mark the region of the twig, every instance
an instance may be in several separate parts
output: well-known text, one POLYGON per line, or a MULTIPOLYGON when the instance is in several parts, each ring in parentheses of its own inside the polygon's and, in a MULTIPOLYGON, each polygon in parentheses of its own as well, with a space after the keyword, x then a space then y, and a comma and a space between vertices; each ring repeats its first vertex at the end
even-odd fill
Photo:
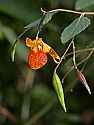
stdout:
POLYGON ((9 112, 6 108, 0 105, 0 114, 7 118, 14 123, 18 122, 17 121, 17 120, 13 114, 9 112))
POLYGON ((64 9, 56 9, 49 11, 45 11, 42 9, 40 10, 44 13, 48 13, 59 12, 65 12, 72 13, 80 15, 84 13, 84 15, 94 15, 94 12, 84 12, 72 10, 64 9))
POLYGON ((59 63, 58 64, 55 69, 55 73, 56 71, 62 62, 62 61, 65 57, 65 56, 69 49, 72 43, 72 41, 71 41, 66 50, 61 58, 59 63))
MULTIPOLYGON (((74 40, 73 42, 74 38, 75 37, 73 37, 71 42, 69 44, 65 52, 61 58, 60 62, 58 64, 55 69, 55 72, 60 65, 65 56, 71 45, 72 43, 73 45, 73 55, 74 53, 73 59, 74 65, 77 70, 77 68, 75 58, 75 51, 74 40)), ((74 34, 75 30, 75 29, 78 25, 80 21, 80 20, 82 17, 83 16, 86 14, 82 13, 81 14, 78 21, 77 22, 75 26, 75 28, 73 28, 73 32, 72 36, 74 34)))
POLYGON ((31 125, 35 123, 43 116, 47 113, 49 112, 49 111, 52 107, 56 100, 54 100, 48 104, 42 109, 37 113, 25 124, 23 125, 31 125))
POLYGON ((75 69, 77 69, 76 59, 75 50, 74 40, 72 40, 73 48, 73 61, 75 69))
MULTIPOLYGON (((86 58, 85 58, 76 65, 78 66, 80 65, 90 58, 94 51, 93 49, 86 58)), ((63 82, 64 80, 68 75, 68 74, 76 67, 72 66, 69 71, 65 74, 62 80, 63 82)))
MULTIPOLYGON (((81 53, 89 51, 94 51, 94 48, 88 48, 86 49, 76 50, 75 53, 81 53)), ((65 58, 73 54, 73 52, 71 52, 67 54, 66 53, 65 58)))

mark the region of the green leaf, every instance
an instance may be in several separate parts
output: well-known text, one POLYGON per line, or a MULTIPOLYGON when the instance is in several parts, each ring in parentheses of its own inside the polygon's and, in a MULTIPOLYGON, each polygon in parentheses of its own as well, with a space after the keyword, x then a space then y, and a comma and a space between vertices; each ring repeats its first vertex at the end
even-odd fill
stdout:
POLYGON ((90 19, 86 17, 82 16, 80 17, 75 19, 69 26, 65 28, 61 35, 61 41, 63 44, 67 42, 74 37, 86 29, 90 24, 90 19))
MULTIPOLYGON (((15 38, 16 40, 16 35, 14 31, 10 28, 2 25, 2 31, 4 35, 11 44, 14 40, 15 38)), ((15 51, 17 43, 17 41, 15 41, 15 42, 9 50, 9 51, 11 54, 12 61, 14 62, 15 51)))
POLYGON ((43 20, 43 25, 47 24, 52 18, 55 13, 58 13, 56 12, 47 12, 49 13, 45 14, 45 16, 43 20))
POLYGON ((62 86, 60 79, 55 71, 54 70, 53 79, 53 84, 56 92, 59 100, 61 104, 64 109, 65 113, 66 111, 66 110, 64 98, 64 94, 62 86))
POLYGON ((54 14, 58 12, 59 11, 55 12, 49 12, 42 16, 44 17, 40 18, 37 20, 33 22, 32 22, 23 28, 29 29, 33 27, 35 27, 39 25, 40 25, 40 27, 48 23, 52 18, 54 14))
POLYGON ((41 19, 39 19, 37 20, 33 22, 32 22, 23 28, 27 28, 26 29, 38 26, 39 22, 40 24, 41 19))
POLYGON ((13 61, 14 63, 15 51, 16 53, 16 48, 18 41, 15 41, 15 42, 12 46, 10 50, 11 52, 12 63, 13 61))
POLYGON ((94 6, 94 0, 77 0, 75 7, 76 10, 81 10, 91 7, 89 6, 94 6))
POLYGON ((52 16, 57 12, 50 12, 52 13, 48 12, 47 14, 43 15, 43 17, 31 23, 24 27, 24 28, 29 29, 33 27, 35 27, 39 25, 41 26, 39 27, 41 27, 49 22, 52 18, 52 16))
POLYGON ((12 28, 6 26, 2 26, 2 31, 4 35, 11 44, 14 40, 14 38, 15 40, 17 36, 16 35, 16 34, 12 28))

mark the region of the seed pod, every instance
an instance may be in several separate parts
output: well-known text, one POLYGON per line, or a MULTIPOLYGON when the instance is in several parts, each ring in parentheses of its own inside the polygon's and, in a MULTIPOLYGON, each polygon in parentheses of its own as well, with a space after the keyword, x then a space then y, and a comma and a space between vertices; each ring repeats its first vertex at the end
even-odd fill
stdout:
POLYGON ((77 70, 78 79, 79 79, 86 88, 89 93, 90 95, 91 93, 91 92, 86 80, 85 77, 81 71, 77 70))

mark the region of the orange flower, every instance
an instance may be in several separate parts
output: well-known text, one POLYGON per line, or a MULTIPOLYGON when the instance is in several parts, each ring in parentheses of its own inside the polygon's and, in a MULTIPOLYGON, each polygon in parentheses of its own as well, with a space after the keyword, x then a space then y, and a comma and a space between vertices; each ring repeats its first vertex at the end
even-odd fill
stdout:
POLYGON ((54 63, 58 63, 60 60, 60 58, 56 52, 48 45, 42 41, 42 38, 38 38, 32 41, 30 38, 26 38, 26 46, 30 48, 30 51, 28 57, 28 63, 30 68, 34 69, 38 69, 43 67, 47 62, 47 55, 49 52, 50 56, 52 56, 54 61, 56 62, 54 63))

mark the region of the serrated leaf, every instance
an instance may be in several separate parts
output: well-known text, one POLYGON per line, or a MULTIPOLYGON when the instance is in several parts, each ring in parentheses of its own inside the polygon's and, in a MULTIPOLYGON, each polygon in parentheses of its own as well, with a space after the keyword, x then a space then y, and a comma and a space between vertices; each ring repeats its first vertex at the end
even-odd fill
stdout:
POLYGON ((53 84, 56 92, 59 100, 65 112, 66 112, 66 110, 64 98, 64 94, 62 85, 60 79, 55 71, 54 70, 53 79, 53 84))
POLYGON ((76 4, 75 5, 75 9, 77 10, 81 10, 91 7, 89 6, 94 6, 94 0, 77 0, 76 4))
POLYGON ((63 44, 67 42, 74 37, 86 29, 90 24, 90 19, 86 17, 82 16, 83 17, 76 18, 69 26, 65 28, 61 35, 61 41, 63 44))
POLYGON ((53 16, 56 12, 48 12, 45 16, 43 21, 43 25, 47 24, 52 18, 53 16))

